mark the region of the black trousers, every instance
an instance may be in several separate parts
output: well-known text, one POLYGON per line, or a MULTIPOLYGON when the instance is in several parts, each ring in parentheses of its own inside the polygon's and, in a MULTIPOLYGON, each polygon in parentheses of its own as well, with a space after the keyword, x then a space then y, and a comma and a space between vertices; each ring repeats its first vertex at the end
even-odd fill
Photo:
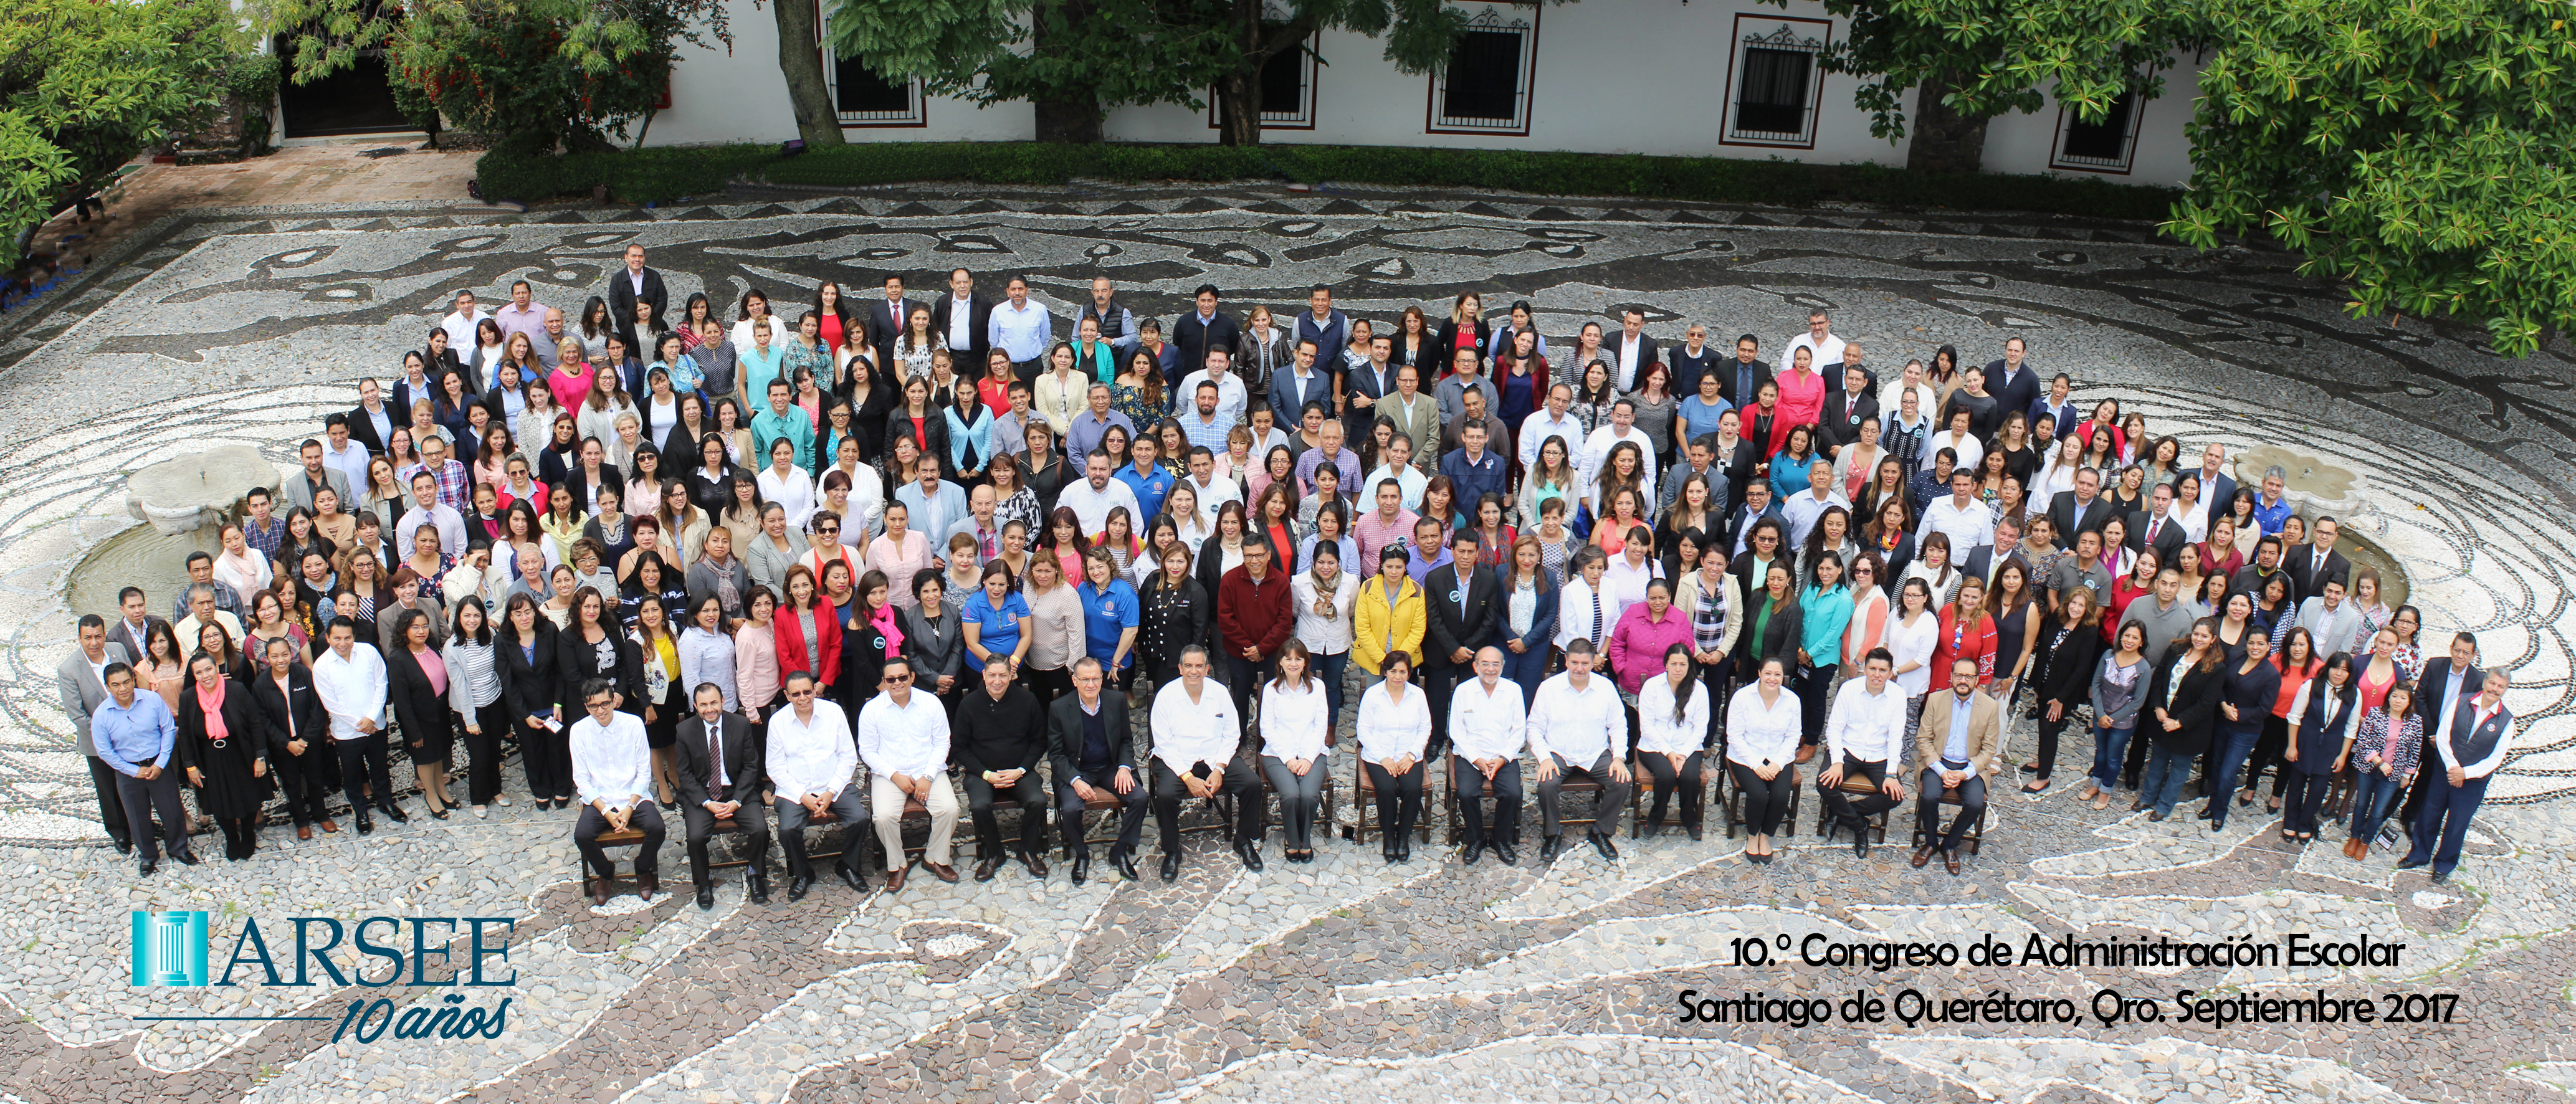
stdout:
POLYGON ((173 858, 191 854, 187 836, 189 824, 180 796, 179 772, 174 767, 166 768, 154 779, 148 781, 117 773, 118 798, 127 819, 127 829, 145 861, 156 861, 165 851, 173 858), (163 832, 157 843, 153 833, 152 816, 157 810, 163 832))
POLYGON ((532 725, 523 721, 518 725, 524 768, 532 797, 538 801, 557 797, 572 798, 576 796, 569 747, 569 726, 559 731, 551 731, 541 725, 532 725))
POLYGON ((1940 829, 1941 767, 1925 767, 1918 777, 1919 788, 1916 800, 1918 828, 1935 841, 1943 852, 1955 852, 1968 829, 1979 820, 1987 804, 1987 787, 1985 778, 1971 769, 1968 777, 1958 787, 1959 811, 1945 832, 1940 829))
POLYGON ((1448 745, 1447 723, 1456 687, 1474 676, 1473 667, 1434 661, 1423 665, 1421 679, 1431 717, 1431 734, 1426 745, 1426 758, 1439 755, 1448 745))
MULTIPOLYGON (((638 879, 655 877, 658 871, 658 851, 665 838, 664 824, 658 806, 649 800, 634 807, 628 826, 644 832, 644 839, 634 859, 635 873, 638 879)), ((608 819, 594 806, 584 804, 575 828, 574 839, 589 869, 602 879, 614 878, 615 866, 596 838, 609 829, 608 819)))
MULTIPOLYGON (((717 818, 702 805, 684 804, 680 809, 684 822, 685 844, 693 883, 703 885, 710 883, 709 839, 717 818)), ((770 831, 766 810, 756 800, 743 802, 736 810, 732 819, 741 827, 752 874, 765 880, 770 831)))
POLYGON ((1857 800, 1837 786, 1827 786, 1819 779, 1817 784, 1823 804, 1833 817, 1844 826, 1859 830, 1870 817, 1894 807, 1899 801, 1886 795, 1883 790, 1887 764, 1883 761, 1861 761, 1846 754, 1841 766, 1845 775, 1865 778, 1879 790, 1857 800))
POLYGON ((2153 720, 2153 712, 2149 710, 2141 713, 2139 727, 2133 730, 2133 735, 2127 745, 2121 775, 2124 789, 2136 789, 2135 781, 2142 778, 2148 753, 2155 741, 2149 737, 2145 723, 2153 720))
POLYGON ((1489 794, 1495 799, 1493 834, 1502 840, 1517 840, 1524 795, 1519 759, 1505 761, 1490 781, 1468 759, 1452 755, 1451 761, 1451 786, 1459 805, 1467 843, 1472 846, 1487 842, 1487 829, 1481 799, 1489 794))
MULTIPOLYGON (((1143 821, 1154 792, 1148 778, 1137 778, 1133 790, 1122 795, 1115 789, 1116 771, 1111 769, 1097 772, 1083 772, 1080 779, 1096 791, 1107 793, 1121 801, 1119 836, 1111 851, 1112 857, 1133 854, 1139 846, 1143 821)), ((1057 779, 1057 807, 1056 820, 1065 849, 1073 855, 1087 854, 1084 820, 1088 805, 1073 785, 1073 778, 1057 779)))
POLYGON ((2288 723, 2285 718, 2267 714, 2263 721, 2259 736, 2242 771, 2239 787, 2244 790, 2253 790, 2267 768, 2273 772, 2273 796, 2280 797, 2285 793, 2295 768, 2282 758, 2289 738, 2288 723))
MULTIPOLYGON (((854 782, 845 784, 834 796, 827 807, 839 820, 842 827, 840 866, 849 869, 864 872, 870 869, 865 862, 865 850, 874 833, 863 791, 854 782)), ((790 878, 812 877, 804 835, 808 816, 803 804, 781 793, 773 798, 772 808, 777 816, 781 848, 790 878)))
MULTIPOLYGON (((1226 659, 1227 687, 1237 709, 1237 715, 1249 732, 1254 721, 1253 703, 1258 701, 1258 686, 1276 675, 1275 655, 1258 662, 1244 659, 1239 654, 1229 654, 1226 659)), ((1156 687, 1158 692, 1167 684, 1157 682, 1156 687)))
MULTIPOLYGON (((981 777, 960 771, 958 776, 964 783, 968 809, 976 833, 979 858, 998 858, 1004 855, 997 814, 992 810, 998 788, 981 777)), ((1006 792, 1018 802, 1021 813, 1019 849, 1025 853, 1036 853, 1044 848, 1046 809, 1048 805, 1046 789, 1040 771, 1030 770, 1022 775, 1006 792)))
POLYGON ((1703 821, 1705 795, 1701 752, 1690 752, 1677 773, 1669 758, 1660 753, 1644 752, 1637 755, 1652 782, 1653 798, 1647 822, 1649 826, 1660 828, 1675 790, 1680 790, 1680 822, 1687 828, 1699 828, 1703 821))
POLYGON ((2047 720, 2048 703, 2041 703, 2041 718, 2037 723, 2038 749, 2034 760, 2037 764, 2036 779, 2046 781, 2052 776, 2063 732, 2074 719, 2075 706, 2065 706, 2059 720, 2047 720))
POLYGON ((294 823, 300 828, 327 818, 327 795, 337 781, 336 758, 327 738, 306 740, 306 751, 301 755, 271 754, 271 764, 275 779, 294 823))
MULTIPOLYGON (((98 802, 102 827, 120 847, 131 845, 136 836, 128 821, 117 780, 123 776, 94 754, 85 757, 98 802)), ((300 817, 296 823, 305 823, 300 817)))
MULTIPOLYGON (((1233 795, 1236 803, 1236 822, 1232 843, 1255 842, 1259 837, 1268 802, 1258 773, 1248 756, 1240 753, 1221 766, 1205 761, 1192 764, 1188 774, 1202 781, 1222 771, 1222 791, 1233 795)), ((1153 761, 1153 807, 1164 854, 1181 854, 1180 812, 1187 793, 1177 772, 1159 758, 1153 761)))
POLYGON ((1731 699, 1729 684, 1732 674, 1732 655, 1723 655, 1716 663, 1698 665, 1700 676, 1705 685, 1711 706, 1708 727, 1708 737, 1702 746, 1716 750, 1722 756, 1725 749, 1725 708, 1731 699))
POLYGON ((2309 774, 2292 765, 2285 765, 2279 776, 2288 781, 2282 810, 2285 830, 2312 835, 2317 829, 2317 816, 2320 805, 2336 780, 2332 773, 2309 774))
POLYGON ((497 711, 485 709, 476 723, 483 729, 479 734, 467 731, 462 715, 454 719, 454 730, 466 745, 469 757, 468 772, 469 804, 486 805, 499 795, 502 783, 503 732, 497 711))
POLYGON ((1744 819, 1750 835, 1769 835, 1775 833, 1789 809, 1796 770, 1787 766, 1767 782, 1750 766, 1729 760, 1727 766, 1738 788, 1744 795, 1744 819))
POLYGON ((394 794, 389 779, 387 735, 380 731, 334 742, 345 794, 351 805, 353 815, 363 815, 370 804, 365 787, 371 787, 378 807, 394 805, 394 794))
POLYGON ((1422 807, 1428 758, 1414 763, 1410 769, 1400 774, 1391 773, 1378 763, 1363 761, 1362 765, 1374 791, 1383 839, 1391 844, 1404 840, 1418 823, 1422 807))
POLYGON ((1836 674, 1839 668, 1837 664, 1816 664, 1802 677, 1798 678, 1796 690, 1800 697, 1802 709, 1802 745, 1816 745, 1822 742, 1836 674))

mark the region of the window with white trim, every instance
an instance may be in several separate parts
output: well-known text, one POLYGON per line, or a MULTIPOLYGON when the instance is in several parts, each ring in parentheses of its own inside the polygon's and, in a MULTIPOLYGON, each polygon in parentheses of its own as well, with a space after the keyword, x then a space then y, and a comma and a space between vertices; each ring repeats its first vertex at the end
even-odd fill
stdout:
POLYGON ((2117 97, 2099 122, 2085 122, 2076 108, 2061 102, 2059 124, 2050 165, 2054 169, 2125 175, 2131 172, 2143 102, 2133 90, 2117 97))
MULTIPOLYGON (((1264 62, 1257 85, 1260 127, 1265 130, 1314 130, 1320 31, 1302 44, 1277 52, 1264 62)), ((1216 97, 1211 90, 1208 120, 1209 129, 1221 128, 1216 97)), ((1273 9, 1284 21, 1285 11, 1273 9)))
POLYGON ((1449 62, 1431 80, 1425 132, 1527 136, 1530 126, 1538 11, 1535 5, 1488 5, 1470 18, 1465 31, 1452 46, 1449 62))
POLYGON ((1831 21, 1771 16, 1736 16, 1722 144, 1814 149, 1823 88, 1820 60, 1830 44, 1831 21))

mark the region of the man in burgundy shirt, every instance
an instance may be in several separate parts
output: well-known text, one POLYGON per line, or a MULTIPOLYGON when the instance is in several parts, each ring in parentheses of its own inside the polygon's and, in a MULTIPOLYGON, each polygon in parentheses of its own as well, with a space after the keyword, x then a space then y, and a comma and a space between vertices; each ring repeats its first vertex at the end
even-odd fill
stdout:
POLYGON ((1223 574, 1217 598, 1217 619, 1228 675, 1225 681, 1237 706, 1237 715, 1247 718, 1259 683, 1273 672, 1277 652, 1290 636, 1295 626, 1288 573, 1274 569, 1272 548, 1266 540, 1248 540, 1243 544, 1243 564, 1223 574))

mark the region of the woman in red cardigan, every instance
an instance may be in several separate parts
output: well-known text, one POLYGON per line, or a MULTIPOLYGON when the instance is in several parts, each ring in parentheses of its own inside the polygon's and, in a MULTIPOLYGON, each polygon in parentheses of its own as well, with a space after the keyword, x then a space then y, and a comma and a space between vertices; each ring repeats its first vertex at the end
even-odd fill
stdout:
POLYGON ((1964 658, 1975 661, 1978 670, 1977 683, 1982 688, 1993 682, 1997 644, 1997 632, 1993 619, 1983 609, 1985 582, 1974 574, 1962 579, 1956 601, 1941 610, 1931 668, 1936 671, 1948 671, 1956 660, 1964 658))
POLYGON ((841 666, 842 633, 837 608, 821 595, 811 570, 801 563, 789 568, 784 579, 788 597, 775 613, 772 625, 781 677, 802 669, 814 675, 824 690, 832 689, 841 666))

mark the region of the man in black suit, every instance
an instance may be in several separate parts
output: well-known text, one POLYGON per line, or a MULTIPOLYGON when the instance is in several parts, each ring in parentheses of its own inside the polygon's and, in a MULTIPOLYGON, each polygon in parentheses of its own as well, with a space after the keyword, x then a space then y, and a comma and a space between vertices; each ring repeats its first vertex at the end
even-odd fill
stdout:
POLYGON ((1998 424, 2003 413, 2030 410, 2042 395, 2042 388, 2034 370, 2025 364, 2026 344, 2020 336, 2006 338, 2003 357, 1986 366, 1984 377, 1988 392, 1995 397, 1998 424))
POLYGON ((1866 391, 1874 395, 1881 390, 1880 382, 1874 370, 1864 363, 1865 353, 1858 339, 1845 341, 1841 362, 1819 366, 1815 369, 1829 381, 1829 388, 1842 379, 1844 369, 1858 368, 1863 372, 1866 391))
POLYGON ((985 663, 978 689, 967 692, 957 705, 952 730, 952 745, 968 798, 968 808, 977 834, 978 860, 973 873, 977 882, 990 881, 1007 860, 993 804, 997 793, 1013 798, 1021 811, 1019 855, 1033 877, 1043 880, 1048 870, 1043 859, 1046 792, 1038 767, 1049 751, 1046 712, 1031 691, 1014 680, 1019 671, 1006 654, 999 654, 985 663))
POLYGON ((749 859, 747 881, 749 898, 753 903, 768 904, 766 855, 772 838, 761 793, 765 783, 765 757, 744 717, 725 710, 722 691, 715 683, 701 683, 693 692, 694 717, 676 726, 677 787, 697 905, 704 911, 714 906, 714 886, 710 874, 708 839, 717 820, 730 818, 739 825, 749 859))
POLYGON ((1757 358, 1760 343, 1755 335, 1746 332, 1737 339, 1734 359, 1730 362, 1721 362, 1718 368, 1721 393, 1735 408, 1741 409, 1756 402, 1761 385, 1773 379, 1773 367, 1757 358))
POLYGON ((145 593, 140 587, 128 586, 119 591, 120 618, 107 624, 107 642, 122 648, 128 657, 148 655, 148 637, 154 628, 165 622, 165 618, 149 613, 145 593))
MULTIPOLYGON (((2225 471, 2225 446, 2213 441, 2205 447, 2199 472, 2202 484, 2201 499, 2207 509, 2207 519, 2211 522, 2231 512, 2231 500, 2238 485, 2225 471)), ((2068 427, 2061 427, 2062 433, 2068 427)))
MULTIPOLYGON (((1641 307, 1631 306, 1622 311, 1622 333, 1607 342, 1604 349, 1609 355, 1618 389, 1623 393, 1634 391, 1637 385, 1637 373, 1660 357, 1657 342, 1643 334, 1644 312, 1641 307)), ((1675 395, 1680 393, 1672 390, 1668 379, 1667 390, 1675 395)))
MULTIPOLYGON (((1234 318, 1219 309, 1220 290, 1213 284, 1201 284, 1194 293, 1195 311, 1184 313, 1174 324, 1171 331, 1172 341, 1179 351, 1175 364, 1192 368, 1204 364, 1209 351, 1220 351, 1231 355, 1241 334, 1240 327, 1234 318)), ((1167 368, 1167 384, 1177 384, 1179 377, 1167 368)))
POLYGON ((1829 456, 1837 456, 1842 446, 1858 442, 1862 424, 1877 424, 1880 420, 1880 409, 1875 387, 1869 383, 1865 369, 1847 361, 1837 377, 1842 383, 1841 389, 1828 393, 1821 414, 1820 434, 1823 440, 1823 451, 1829 456))
POLYGON ((312 826, 318 823, 326 834, 338 831, 336 824, 327 814, 327 796, 339 787, 337 756, 329 736, 329 718, 314 688, 310 671, 295 660, 295 649, 285 637, 269 638, 257 659, 264 666, 248 687, 267 726, 268 758, 300 840, 312 839, 312 826))
POLYGON ((2048 514, 2062 542, 2082 532, 2099 532, 2113 515, 2114 509, 2109 500, 2100 496, 2100 476, 2094 469, 2084 468, 2077 471, 2074 490, 2058 493, 2052 501, 2048 514))
POLYGON ((951 350, 953 364, 970 367, 983 365, 989 344, 988 326, 995 301, 974 291, 972 272, 962 267, 952 270, 949 277, 950 295, 942 297, 931 305, 931 328, 933 341, 951 350))
MULTIPOLYGON (((2318 517, 2310 527, 2313 543, 2290 548, 2285 555, 2283 568, 2289 572, 2299 594, 2308 595, 2320 593, 2326 581, 2341 581, 2349 591, 2351 567, 2349 560, 2334 549, 2339 533, 2339 525, 2333 517, 2318 517)), ((2470 692, 2475 693, 2474 683, 2470 692)))
POLYGON ((2173 565, 2180 549, 2189 540, 2182 524, 2170 517, 2175 493, 2170 483, 2159 483, 2152 490, 2148 508, 2132 512, 2126 520, 2127 546, 2133 552, 2151 548, 2157 553, 2159 565, 2173 565))
POLYGON ((1123 692, 1105 688, 1101 662, 1088 656, 1074 664, 1072 679, 1076 693, 1055 699, 1048 709, 1048 753, 1057 792, 1057 822, 1065 848, 1073 855, 1071 879, 1077 885, 1086 880, 1091 860, 1083 825, 1087 802, 1095 798, 1113 798, 1122 804, 1120 834, 1109 855, 1113 864, 1129 882, 1141 879, 1134 858, 1152 789, 1137 778, 1129 704, 1123 692))
POLYGON ((639 299, 652 305, 654 318, 667 325, 671 322, 667 291, 660 273, 645 266, 645 248, 640 244, 629 244, 624 251, 624 269, 609 278, 607 292, 611 322, 619 328, 630 327, 635 317, 634 305, 639 299))
POLYGON ((920 304, 905 297, 904 281, 900 275, 889 273, 883 280, 884 293, 870 301, 865 320, 867 339, 875 348, 881 371, 892 371, 894 343, 903 331, 913 310, 920 304))
MULTIPOLYGON (((2477 642, 2472 632, 2457 632, 2447 656, 2427 660, 2414 687, 2416 713, 2428 719, 2423 730, 2417 779, 2407 794, 2397 822, 2413 835, 2415 821, 2431 786, 2444 782, 2436 742, 2458 716, 2460 702, 2481 692, 2485 674, 2476 666, 2477 642)), ((2454 739, 2463 734, 2449 733, 2454 739)))
POLYGON ((1447 743, 1447 724, 1450 701, 1458 682, 1472 676, 1474 652, 1496 641, 1504 607, 1496 575, 1478 566, 1479 539, 1474 527, 1461 527, 1451 537, 1452 562, 1427 572, 1423 580, 1427 615, 1424 648, 1424 687, 1432 716, 1431 750, 1435 753, 1447 743))

